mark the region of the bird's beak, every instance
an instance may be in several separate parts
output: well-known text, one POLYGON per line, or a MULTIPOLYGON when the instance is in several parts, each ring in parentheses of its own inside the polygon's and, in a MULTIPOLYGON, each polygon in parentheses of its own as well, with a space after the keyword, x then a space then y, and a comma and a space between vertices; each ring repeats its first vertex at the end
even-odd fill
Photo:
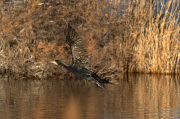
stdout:
POLYGON ((55 61, 52 61, 50 62, 56 65, 57 65, 59 64, 55 61))

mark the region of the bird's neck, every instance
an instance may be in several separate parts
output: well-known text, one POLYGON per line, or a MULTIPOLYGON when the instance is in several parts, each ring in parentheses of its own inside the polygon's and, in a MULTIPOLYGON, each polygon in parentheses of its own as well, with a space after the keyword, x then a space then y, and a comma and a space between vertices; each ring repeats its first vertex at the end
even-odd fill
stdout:
POLYGON ((58 64, 64 66, 67 70, 70 66, 72 65, 70 65, 65 62, 61 60, 58 60, 57 62, 58 64))

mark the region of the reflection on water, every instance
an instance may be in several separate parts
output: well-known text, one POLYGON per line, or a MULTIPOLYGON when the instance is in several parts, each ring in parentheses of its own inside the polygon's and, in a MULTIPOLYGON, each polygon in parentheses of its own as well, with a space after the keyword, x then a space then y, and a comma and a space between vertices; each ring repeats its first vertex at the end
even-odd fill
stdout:
POLYGON ((83 80, 55 80, 46 80, 42 81, 36 80, 9 80, 1 78, 0 83, 0 113, 1 119, 21 119, 41 119, 48 118, 54 119, 58 118, 65 119, 102 119, 107 118, 111 119, 128 118, 152 118, 156 119, 163 118, 180 118, 179 79, 174 77, 168 76, 146 75, 129 75, 127 80, 126 78, 118 80, 118 84, 110 85, 106 85, 106 89, 100 89, 95 86, 92 82, 86 82, 83 80))

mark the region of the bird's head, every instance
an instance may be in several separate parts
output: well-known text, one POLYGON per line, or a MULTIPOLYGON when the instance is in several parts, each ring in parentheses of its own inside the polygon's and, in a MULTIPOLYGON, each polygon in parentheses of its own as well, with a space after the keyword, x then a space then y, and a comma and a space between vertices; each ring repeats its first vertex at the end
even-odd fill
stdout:
POLYGON ((52 61, 50 62, 56 65, 57 65, 59 64, 55 61, 52 61))
POLYGON ((50 62, 56 65, 60 65, 65 67, 69 67, 70 65, 65 62, 61 60, 55 60, 50 62))

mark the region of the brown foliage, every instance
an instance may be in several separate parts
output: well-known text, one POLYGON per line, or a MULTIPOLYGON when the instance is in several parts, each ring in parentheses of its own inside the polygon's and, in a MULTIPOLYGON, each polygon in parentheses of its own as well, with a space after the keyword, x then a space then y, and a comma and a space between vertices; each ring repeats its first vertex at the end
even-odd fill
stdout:
MULTIPOLYGON (((114 6, 106 1, 74 2, 71 4, 55 3, 57 2, 40 4, 40 1, 34 1, 32 0, 25 6, 18 9, 12 8, 2 11, 0 26, 2 27, 2 34, 0 34, 1 47, 0 54, 1 59, 0 64, 0 68, 2 73, 10 74, 17 78, 22 77, 35 77, 40 79, 59 76, 61 78, 71 77, 67 71, 60 66, 58 68, 49 63, 51 60, 60 59, 70 64, 71 64, 71 52, 69 47, 66 42, 64 34, 64 26, 67 22, 71 24, 78 33, 78 35, 83 41, 90 57, 90 63, 92 66, 92 71, 97 72, 102 77, 110 77, 119 75, 123 71, 137 72, 154 73, 170 73, 174 72, 175 60, 178 49, 177 39, 180 35, 175 31, 179 29, 179 27, 172 16, 168 20, 171 24, 165 27, 165 16, 161 21, 159 14, 155 18, 151 13, 148 7, 144 8, 144 6, 138 6, 136 2, 131 2, 128 7, 125 15, 121 17, 116 15, 122 8, 116 8, 118 11, 114 10, 114 6), (111 12, 107 11, 111 8, 111 12)), ((147 3, 147 6, 153 7, 152 5, 147 3)))

